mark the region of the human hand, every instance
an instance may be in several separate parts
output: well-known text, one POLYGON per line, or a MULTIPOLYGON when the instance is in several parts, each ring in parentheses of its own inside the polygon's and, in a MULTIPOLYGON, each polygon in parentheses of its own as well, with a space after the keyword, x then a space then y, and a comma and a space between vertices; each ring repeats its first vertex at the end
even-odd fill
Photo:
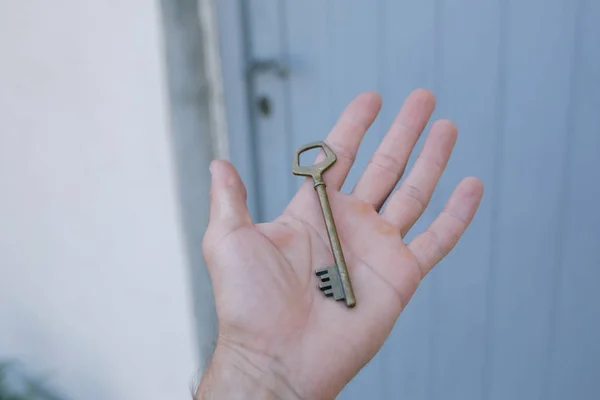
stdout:
POLYGON ((403 238, 424 211, 449 158, 457 136, 457 129, 451 121, 441 120, 434 123, 414 167, 395 192, 394 188, 402 176, 409 157, 435 106, 434 94, 422 89, 411 93, 350 195, 339 191, 351 167, 362 137, 376 117, 381 105, 379 94, 364 92, 350 103, 325 141, 337 156, 337 161, 323 176, 357 301, 353 309, 324 296, 318 288, 314 270, 334 264, 317 196, 308 177, 280 217, 269 223, 253 224, 246 206, 246 190, 234 167, 225 161, 214 161, 211 165, 212 176, 210 221, 203 243, 203 250, 212 281, 218 318, 218 338, 215 352, 197 393, 198 398, 238 398, 333 399, 379 350, 422 279, 455 245, 474 216, 483 192, 482 184, 477 178, 465 178, 457 186, 443 210, 427 229, 405 245, 403 238))

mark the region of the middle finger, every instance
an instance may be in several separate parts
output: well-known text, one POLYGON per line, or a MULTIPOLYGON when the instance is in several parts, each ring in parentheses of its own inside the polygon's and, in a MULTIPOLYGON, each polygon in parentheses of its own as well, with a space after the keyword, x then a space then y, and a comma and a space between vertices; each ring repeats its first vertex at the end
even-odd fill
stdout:
POLYGON ((417 89, 409 95, 380 145, 369 162, 366 169, 353 189, 352 194, 358 198, 369 203, 378 211, 401 177, 403 173, 411 152, 431 116, 435 106, 435 97, 430 91, 423 89, 417 89))

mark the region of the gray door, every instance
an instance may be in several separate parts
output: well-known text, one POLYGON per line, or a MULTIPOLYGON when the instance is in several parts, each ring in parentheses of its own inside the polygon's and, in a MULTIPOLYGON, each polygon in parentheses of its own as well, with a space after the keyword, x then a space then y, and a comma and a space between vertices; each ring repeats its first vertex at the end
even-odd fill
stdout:
POLYGON ((474 174, 484 181, 485 193, 480 212, 454 252, 427 277, 398 321, 394 331, 378 355, 343 392, 341 399, 600 399, 600 266, 600 59, 600 2, 596 0, 278 0, 225 0, 219 4, 225 85, 234 163, 241 167, 249 188, 254 216, 265 221, 278 215, 301 182, 289 172, 293 149, 310 141, 324 138, 340 111, 359 91, 375 89, 383 95, 383 110, 366 137, 344 190, 352 187, 409 91, 417 87, 431 88, 439 98, 435 118, 452 118, 459 126, 459 138, 453 157, 426 214, 411 235, 422 230, 437 214, 461 177, 474 174), (251 61, 273 59, 289 65, 288 76, 262 71, 245 80, 243 71, 251 61))

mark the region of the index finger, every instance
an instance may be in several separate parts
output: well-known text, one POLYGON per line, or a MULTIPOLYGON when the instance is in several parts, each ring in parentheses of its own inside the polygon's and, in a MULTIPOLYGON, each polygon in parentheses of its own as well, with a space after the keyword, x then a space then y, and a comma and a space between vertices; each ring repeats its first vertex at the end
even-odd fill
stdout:
MULTIPOLYGON (((378 93, 369 91, 358 95, 345 109, 327 137, 324 141, 337 156, 337 161, 324 175, 324 179, 328 187, 338 190, 341 188, 354 162, 360 144, 364 135, 376 118, 381 106, 381 97, 378 93)), ((317 161, 324 159, 324 154, 321 154, 317 161)))

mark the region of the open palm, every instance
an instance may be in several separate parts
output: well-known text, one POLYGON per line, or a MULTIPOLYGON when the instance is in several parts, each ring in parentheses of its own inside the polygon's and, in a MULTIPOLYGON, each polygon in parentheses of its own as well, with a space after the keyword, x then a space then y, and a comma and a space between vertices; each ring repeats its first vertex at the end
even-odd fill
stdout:
POLYGON ((212 163, 211 215, 203 246, 213 284, 219 324, 219 336, 213 364, 233 364, 266 393, 276 398, 330 399, 335 397, 345 385, 378 351, 425 274, 452 249, 472 219, 482 195, 482 185, 476 178, 467 178, 460 182, 443 211, 427 230, 405 245, 403 238, 425 209, 448 160, 457 136, 456 127, 446 119, 435 123, 413 168, 398 189, 394 188, 402 176, 410 154, 432 113, 435 103, 434 95, 425 90, 416 90, 408 98, 350 195, 339 191, 350 169, 362 138, 380 110, 381 98, 373 92, 362 93, 346 109, 325 141, 337 155, 338 161, 323 174, 357 301, 356 308, 348 309, 342 301, 333 301, 318 290, 318 280, 313 271, 334 264, 317 196, 309 177, 281 216, 269 223, 253 224, 246 207, 244 186, 234 168, 228 162, 218 161, 212 163))

